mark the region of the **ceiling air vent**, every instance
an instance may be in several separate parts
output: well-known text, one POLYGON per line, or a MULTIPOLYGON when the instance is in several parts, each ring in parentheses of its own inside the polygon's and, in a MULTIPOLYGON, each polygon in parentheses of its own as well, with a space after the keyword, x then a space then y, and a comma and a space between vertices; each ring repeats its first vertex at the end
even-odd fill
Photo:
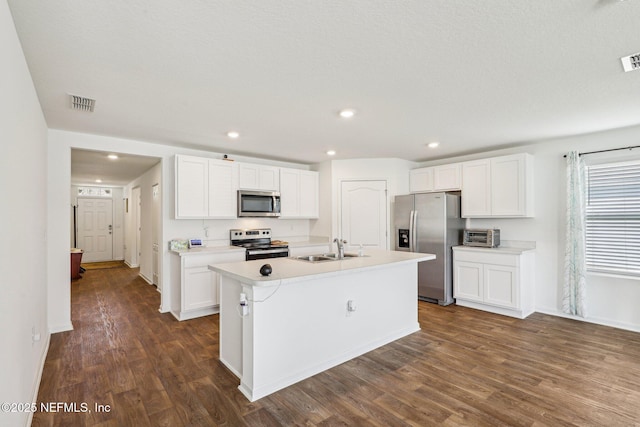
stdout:
POLYGON ((627 72, 635 70, 640 69, 640 53, 637 53, 626 57, 622 57, 621 60, 625 72, 627 72))
POLYGON ((72 109, 81 111, 90 112, 94 111, 95 104, 96 100, 88 98, 74 95, 70 95, 71 107, 72 109))

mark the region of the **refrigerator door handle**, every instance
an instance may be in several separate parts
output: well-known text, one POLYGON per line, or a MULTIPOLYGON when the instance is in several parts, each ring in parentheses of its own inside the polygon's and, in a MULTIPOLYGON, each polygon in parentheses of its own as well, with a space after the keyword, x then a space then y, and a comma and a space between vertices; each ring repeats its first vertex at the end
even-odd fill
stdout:
POLYGON ((409 234, 408 238, 409 240, 409 252, 413 252, 413 247, 414 243, 413 243, 414 217, 414 210, 410 210, 409 234))
POLYGON ((414 209, 413 214, 411 233, 411 237, 412 241, 411 246, 412 247, 411 251, 414 252, 418 252, 417 243, 417 231, 418 211, 414 209))

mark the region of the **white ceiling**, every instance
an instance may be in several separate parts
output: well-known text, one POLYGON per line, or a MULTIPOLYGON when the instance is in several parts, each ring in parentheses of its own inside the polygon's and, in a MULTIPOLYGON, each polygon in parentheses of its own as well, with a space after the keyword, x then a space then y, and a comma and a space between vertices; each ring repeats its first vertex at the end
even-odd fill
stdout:
POLYGON ((231 1, 129 0, 93 1, 8 0, 49 128, 123 137, 232 154, 242 154, 307 163, 326 161, 326 149, 336 149, 336 158, 391 157, 420 161, 552 138, 640 124, 640 70, 624 74, 619 57, 640 52, 640 0, 403 0, 237 0, 231 1), (95 113, 79 112, 69 109, 68 93, 96 99, 95 113), (338 110, 349 107, 358 110, 353 120, 339 119, 338 110), (228 130, 238 130, 242 136, 234 141, 225 136, 228 130), (440 141, 438 149, 426 149, 427 142, 440 141))

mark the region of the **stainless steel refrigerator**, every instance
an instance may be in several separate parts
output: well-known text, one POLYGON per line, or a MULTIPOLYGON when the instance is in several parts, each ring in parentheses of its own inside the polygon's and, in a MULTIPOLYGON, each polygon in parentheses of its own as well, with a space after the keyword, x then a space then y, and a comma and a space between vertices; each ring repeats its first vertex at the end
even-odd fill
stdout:
POLYGON ((452 247, 461 244, 465 222, 460 215, 460 195, 455 193, 424 193, 399 196, 395 196, 394 215, 395 250, 412 252, 431 253, 436 255, 436 259, 418 263, 418 298, 430 302, 436 302, 441 305, 447 305, 453 302, 453 288, 452 247))

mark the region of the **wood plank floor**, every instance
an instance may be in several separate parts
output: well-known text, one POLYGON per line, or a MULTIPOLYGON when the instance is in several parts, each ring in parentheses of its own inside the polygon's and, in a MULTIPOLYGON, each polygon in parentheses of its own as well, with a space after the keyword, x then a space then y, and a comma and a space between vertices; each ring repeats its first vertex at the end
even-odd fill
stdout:
POLYGON ((419 302, 421 331, 250 404, 237 389, 238 381, 218 360, 218 315, 178 323, 171 315, 158 313, 160 294, 137 275, 137 269, 88 270, 82 279, 72 282, 72 318, 75 330, 52 335, 37 401, 86 404, 90 412, 39 412, 34 415, 33 426, 340 426, 426 426, 430 425, 511 426, 640 426, 640 334, 539 314, 519 320, 456 306, 443 307, 419 302), (95 404, 109 405, 109 412, 95 412, 95 404))

